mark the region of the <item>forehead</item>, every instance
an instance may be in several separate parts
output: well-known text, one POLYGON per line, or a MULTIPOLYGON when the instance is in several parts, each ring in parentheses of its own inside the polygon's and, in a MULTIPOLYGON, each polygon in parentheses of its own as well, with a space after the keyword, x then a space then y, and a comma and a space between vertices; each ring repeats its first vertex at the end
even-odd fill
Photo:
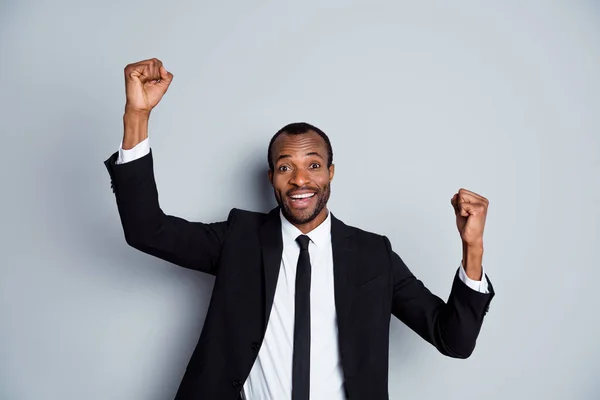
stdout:
POLYGON ((317 133, 313 131, 309 131, 302 134, 291 134, 283 133, 277 137, 273 144, 272 151, 272 156, 276 158, 281 155, 285 154, 291 156, 299 153, 318 152, 324 159, 327 155, 327 146, 323 138, 317 133))

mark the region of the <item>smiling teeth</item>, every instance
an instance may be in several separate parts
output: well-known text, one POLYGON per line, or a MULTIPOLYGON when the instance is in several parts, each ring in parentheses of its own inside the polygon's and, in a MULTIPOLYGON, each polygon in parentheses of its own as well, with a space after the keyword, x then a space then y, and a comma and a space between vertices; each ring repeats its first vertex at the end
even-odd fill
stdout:
POLYGON ((295 199, 299 199, 308 198, 314 196, 314 193, 308 193, 304 194, 290 196, 295 199))

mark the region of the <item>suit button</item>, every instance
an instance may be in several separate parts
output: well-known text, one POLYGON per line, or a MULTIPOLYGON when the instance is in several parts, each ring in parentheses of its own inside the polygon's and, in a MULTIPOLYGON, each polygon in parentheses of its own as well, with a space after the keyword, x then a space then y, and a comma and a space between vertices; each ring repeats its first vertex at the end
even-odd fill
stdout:
POLYGON ((237 388, 238 387, 242 386, 242 382, 239 380, 233 380, 232 382, 232 386, 237 388))
POLYGON ((258 351, 260 348, 260 344, 256 342, 253 342, 251 346, 253 350, 258 351))

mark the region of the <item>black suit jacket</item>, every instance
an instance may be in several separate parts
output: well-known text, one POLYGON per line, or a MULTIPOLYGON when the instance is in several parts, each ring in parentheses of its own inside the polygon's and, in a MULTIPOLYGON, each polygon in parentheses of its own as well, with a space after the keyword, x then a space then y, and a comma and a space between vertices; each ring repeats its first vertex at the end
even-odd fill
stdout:
MULTIPOLYGON (((180 400, 233 400, 237 398, 261 347, 274 297, 283 249, 279 208, 266 214, 233 209, 225 222, 207 223, 190 222, 177 217, 165 215, 159 206, 158 195, 154 177, 152 152, 146 156, 125 164, 115 165, 116 152, 105 163, 111 178, 126 241, 135 248, 180 266, 208 273, 216 277, 208 311, 198 343, 188 365, 176 397, 180 400)), ((447 302, 432 294, 409 270, 403 261, 392 249, 386 237, 348 226, 332 215, 331 233, 334 268, 335 302, 339 335, 339 349, 343 371, 345 391, 349 398, 371 400, 388 398, 388 361, 390 316, 394 315, 446 356, 466 359, 472 352, 486 312, 494 293, 490 282, 490 294, 483 294, 470 289, 456 276, 447 302)))

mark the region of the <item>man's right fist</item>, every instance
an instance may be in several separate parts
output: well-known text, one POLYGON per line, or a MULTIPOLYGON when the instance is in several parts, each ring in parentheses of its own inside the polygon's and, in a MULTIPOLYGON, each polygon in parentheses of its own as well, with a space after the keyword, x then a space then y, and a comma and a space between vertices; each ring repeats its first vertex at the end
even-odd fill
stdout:
POLYGON ((163 96, 166 92, 174 76, 164 68, 161 61, 155 58, 142 61, 125 66, 126 103, 125 110, 127 112, 144 113, 149 114, 152 109, 158 104, 163 96))

